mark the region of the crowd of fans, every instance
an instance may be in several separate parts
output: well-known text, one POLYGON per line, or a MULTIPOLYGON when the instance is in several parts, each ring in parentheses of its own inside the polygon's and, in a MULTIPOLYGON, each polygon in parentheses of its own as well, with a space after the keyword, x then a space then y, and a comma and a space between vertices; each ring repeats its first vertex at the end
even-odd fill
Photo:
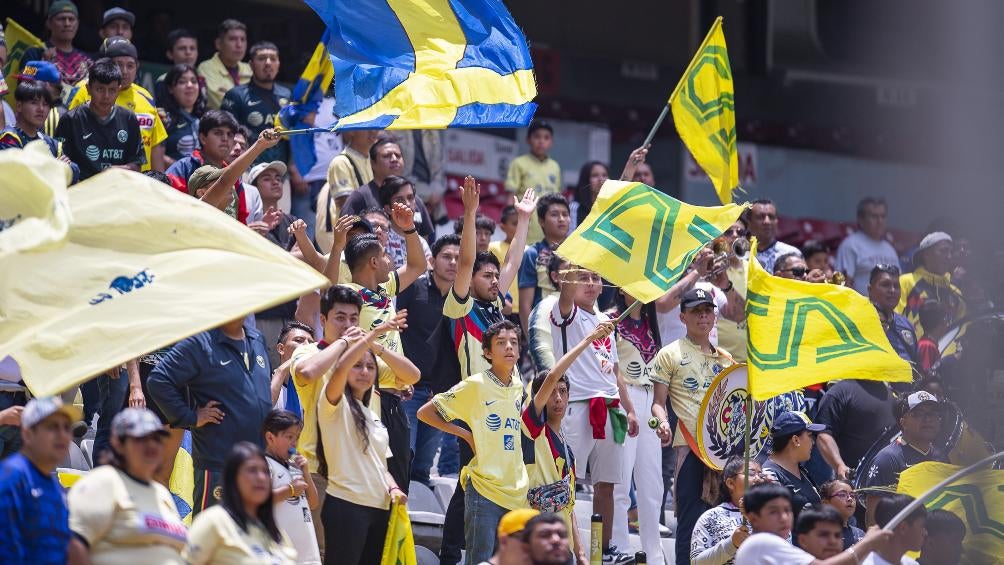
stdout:
MULTIPOLYGON (((858 229, 832 252, 819 241, 798 249, 777 239, 778 205, 759 199, 720 237, 727 247, 755 236, 758 246, 747 256, 701 249, 690 268, 662 299, 633 310, 634 297, 554 253, 576 224, 583 222, 611 169, 599 161, 583 164, 571 203, 562 193, 560 165, 548 156, 555 138, 549 124, 535 120, 526 133, 529 152, 512 161, 505 184, 513 199, 497 220, 479 213, 480 186, 469 176, 460 191, 464 209, 451 234, 446 231, 440 133, 357 131, 314 136, 315 166, 301 171, 288 141, 270 128, 291 92, 275 82, 281 59, 275 43, 249 40, 242 22, 221 22, 212 57, 201 62, 196 35, 181 29, 168 35, 171 69, 158 79, 153 95, 138 85, 133 13, 117 7, 105 12, 96 57, 74 48, 78 10, 70 0, 58 0, 49 6, 46 47, 27 52, 0 149, 17 148, 39 139, 83 181, 112 166, 138 171, 218 208, 326 275, 332 286, 148 353, 79 387, 84 411, 74 407, 75 389, 58 398, 27 399, 23 392, 0 392, 0 507, 4 562, 72 563, 379 563, 393 504, 407 504, 410 485, 449 476, 458 482, 442 524, 441 563, 496 563, 587 563, 588 545, 572 507, 588 484, 593 511, 601 516, 603 563, 630 563, 628 532, 637 532, 649 563, 664 564, 660 538, 673 533, 677 563, 910 563, 905 552, 922 550, 922 563, 957 563, 965 528, 953 515, 919 509, 892 531, 880 530, 910 499, 875 488, 895 486, 900 471, 923 460, 945 460, 952 446, 938 443, 962 381, 946 382, 941 367, 958 363, 963 347, 946 350, 938 343, 954 325, 988 306, 964 267, 965 242, 942 230, 930 229, 905 263, 886 238, 886 202, 868 197, 857 208, 858 229), (752 259, 777 276, 823 284, 845 281, 874 304, 893 348, 916 369, 913 384, 847 380, 803 391, 809 410, 780 414, 772 424, 770 456, 745 468, 738 458, 716 472, 694 451, 700 403, 716 374, 746 358, 745 270, 752 259), (194 522, 185 528, 167 487, 185 429, 192 436, 194 522), (96 417, 95 467, 64 496, 53 472, 96 417), (893 427, 903 432, 868 460, 873 441, 893 427), (663 525, 667 500, 675 511, 675 532, 663 525), (940 525, 925 537, 925 520, 940 525), (279 202, 291 194, 289 213, 279 202)), ((632 152, 620 178, 656 185, 644 147, 632 152)), ((329 95, 312 121, 331 124, 333 101, 329 95)))

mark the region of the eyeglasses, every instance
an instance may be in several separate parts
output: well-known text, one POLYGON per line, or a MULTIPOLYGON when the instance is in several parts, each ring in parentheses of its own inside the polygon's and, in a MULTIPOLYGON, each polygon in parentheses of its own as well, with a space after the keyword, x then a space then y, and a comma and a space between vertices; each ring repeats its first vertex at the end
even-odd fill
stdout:
POLYGON ((854 494, 848 491, 837 491, 827 498, 831 499, 834 498, 842 500, 854 499, 854 494))
POLYGON ((740 237, 744 233, 743 229, 736 228, 732 228, 725 231, 722 235, 734 237, 740 237))

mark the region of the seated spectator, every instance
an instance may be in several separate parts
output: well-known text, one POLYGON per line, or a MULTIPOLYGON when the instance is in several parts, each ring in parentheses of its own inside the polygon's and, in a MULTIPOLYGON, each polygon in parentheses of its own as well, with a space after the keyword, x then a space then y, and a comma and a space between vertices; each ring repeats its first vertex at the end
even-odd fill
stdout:
MULTIPOLYGON (((499 522, 497 530, 497 549, 494 555, 488 560, 477 565, 497 565, 520 564, 529 562, 529 557, 526 545, 521 538, 527 523, 532 519, 540 515, 539 511, 526 508, 520 508, 506 513, 499 522)), ((567 563, 567 559, 562 563, 567 563)))
MULTIPOLYGON (((55 135, 55 131, 60 118, 66 113, 67 109, 62 98, 62 85, 57 67, 52 63, 45 61, 32 61, 28 60, 24 65, 20 74, 15 75, 19 82, 34 82, 46 87, 51 95, 52 102, 49 112, 40 128, 42 132, 51 137, 55 135)), ((15 124, 14 122, 5 124, 9 127, 15 124)))
POLYGON ((205 100, 199 87, 197 74, 194 66, 187 64, 177 64, 166 73, 161 84, 166 94, 158 102, 163 109, 162 117, 167 133, 164 143, 165 163, 169 167, 181 158, 189 156, 195 150, 199 148, 199 118, 205 113, 205 100))
MULTIPOLYGON (((168 33, 166 39, 167 45, 166 58, 174 65, 187 65, 194 68, 198 61, 198 43, 197 36, 187 29, 179 28, 168 33)), ((165 84, 166 72, 157 77, 154 84, 154 92, 156 104, 163 109, 170 92, 165 84)), ((204 102, 206 97, 204 79, 196 73, 200 93, 204 102)), ((203 105, 202 111, 206 110, 203 105)))
POLYGON ((80 172, 79 167, 62 153, 62 144, 43 132, 42 128, 55 101, 48 86, 42 81, 22 81, 18 83, 14 93, 16 122, 9 125, 0 132, 0 150, 23 147, 32 141, 41 140, 48 148, 52 155, 69 166, 72 172, 70 182, 77 182, 80 172))
POLYGON ((863 538, 864 534, 863 530, 851 524, 852 519, 857 507, 857 499, 851 484, 842 480, 832 480, 821 485, 819 491, 824 504, 833 507, 842 518, 842 534, 844 549, 848 549, 863 538))
POLYGON ((296 564, 296 553, 287 535, 277 526, 273 505, 269 469, 265 454, 259 446, 253 443, 242 441, 234 444, 226 458, 223 471, 221 499, 219 504, 197 515, 189 532, 188 543, 182 555, 186 563, 193 565, 216 563, 244 563, 265 562, 277 565, 296 564))
POLYGON ((247 26, 238 20, 227 18, 220 23, 214 43, 215 53, 211 58, 200 63, 197 68, 199 76, 204 77, 207 100, 207 108, 212 109, 219 109, 224 97, 233 87, 246 84, 250 81, 252 75, 251 66, 243 61, 247 51, 247 26))
MULTIPOLYGON (((691 539, 690 559, 693 565, 731 565, 740 546, 750 535, 750 531, 741 512, 740 507, 744 493, 745 475, 745 459, 741 456, 733 456, 724 465, 719 478, 719 504, 703 513, 697 521, 691 539)), ((749 480, 751 487, 765 480, 759 463, 751 460, 749 464, 749 480)))
MULTIPOLYGON (((910 551, 918 552, 922 549, 927 532, 926 527, 927 511, 923 505, 918 505, 909 515, 892 530, 892 536, 885 542, 873 548, 871 553, 861 560, 861 565, 889 565, 893 564, 912 565, 917 565, 917 561, 905 554, 910 551)), ((914 501, 913 497, 901 494, 896 494, 880 500, 874 511, 875 520, 883 528, 896 516, 914 501)))
POLYGON ((835 509, 829 506, 812 505, 803 509, 796 522, 794 537, 797 546, 819 560, 824 560, 838 555, 844 550, 842 540, 842 527, 843 521, 835 509))
MULTIPOLYGON (((562 520, 560 516, 552 513, 543 513, 528 520, 519 536, 526 549, 527 560, 523 562, 533 565, 566 565, 569 561, 569 530, 566 522, 562 520)), ((583 563, 584 559, 580 555, 578 563, 583 563)), ((503 559, 500 563, 507 563, 503 559)))
POLYGON ((877 265, 884 264, 899 267, 898 255, 894 247, 886 240, 887 232, 886 224, 887 212, 887 204, 883 198, 866 197, 859 202, 857 208, 858 230, 844 238, 836 251, 835 270, 842 272, 847 276, 849 285, 862 294, 866 293, 872 269, 877 265))
POLYGON ((129 11, 119 7, 114 7, 103 12, 101 27, 99 29, 99 36, 104 40, 114 37, 122 37, 127 40, 131 41, 133 37, 133 28, 135 24, 135 15, 129 11))
POLYGON ((68 447, 72 439, 71 425, 82 419, 82 412, 73 405, 64 405, 58 397, 42 397, 31 399, 20 413, 21 450, 0 462, 0 526, 3 542, 0 546, 0 562, 15 564, 49 564, 66 563, 71 537, 64 491, 56 475, 56 467, 68 456, 68 447))
POLYGON ((913 324, 918 337, 923 337, 923 330, 919 322, 919 310, 926 300, 938 300, 945 309, 948 327, 960 321, 966 314, 965 300, 959 288, 952 283, 951 276, 956 264, 953 254, 953 241, 951 236, 943 232, 932 232, 925 236, 921 241, 914 256, 915 271, 900 276, 901 296, 897 311, 905 316, 913 324))
POLYGON ((111 464, 98 467, 79 480, 68 493, 69 525, 77 539, 83 542, 92 563, 143 563, 182 564, 181 553, 187 541, 187 531, 176 508, 171 492, 155 480, 156 471, 162 460, 165 439, 170 434, 154 413, 143 408, 125 408, 114 417, 111 428, 113 458, 111 464))
POLYGON ((788 411, 775 416, 771 428, 771 452, 768 459, 763 466, 764 471, 772 474, 779 483, 792 491, 792 506, 793 516, 796 520, 803 507, 821 503, 821 498, 817 486, 810 477, 803 464, 809 460, 814 442, 813 435, 826 429, 823 425, 812 423, 804 413, 788 411))
POLYGON ((266 418, 263 425, 265 444, 265 453, 272 481, 272 498, 277 527, 287 535, 297 552, 297 564, 320 565, 320 555, 311 516, 320 506, 320 500, 315 486, 309 475, 308 463, 304 456, 295 451, 304 422, 294 414, 285 410, 273 410, 266 418))
MULTIPOLYGON (((894 265, 879 264, 872 269, 867 290, 867 295, 877 311, 887 338, 894 349, 901 358, 911 363, 916 363, 918 340, 912 323, 904 316, 895 311, 901 299, 901 294, 899 268, 894 265)), ((909 393, 909 383, 895 383, 894 386, 898 392, 904 392, 909 393)))
POLYGON ((833 268, 830 262, 830 248, 818 240, 808 240, 803 245, 801 252, 809 271, 818 270, 823 273, 825 277, 829 278, 833 273, 833 268))
POLYGON ((923 337, 917 342, 918 362, 920 372, 929 375, 934 367, 941 359, 940 349, 938 343, 948 330, 947 315, 944 307, 936 300, 928 300, 921 307, 919 313, 920 324, 923 329, 923 337))
POLYGON ((260 135, 257 141, 235 160, 221 169, 212 165, 204 165, 193 172, 188 182, 188 190, 190 195, 198 198, 224 211, 233 218, 240 220, 241 194, 236 188, 239 184, 242 175, 259 155, 279 142, 279 136, 274 134, 274 130, 265 130, 260 135))
POLYGON ((963 543, 967 533, 966 525, 956 514, 942 509, 938 509, 928 512, 925 524, 927 532, 921 551, 921 555, 917 561, 920 565, 954 565, 962 562, 962 557, 964 548, 963 543))
MULTIPOLYGON (((45 61, 55 65, 62 83, 67 89, 86 78, 92 61, 85 52, 72 45, 79 29, 79 14, 77 6, 70 0, 58 0, 50 4, 47 12, 46 27, 48 34, 44 47, 32 47, 25 50, 21 58, 22 61, 45 61)), ((62 106, 62 99, 56 103, 62 106)))

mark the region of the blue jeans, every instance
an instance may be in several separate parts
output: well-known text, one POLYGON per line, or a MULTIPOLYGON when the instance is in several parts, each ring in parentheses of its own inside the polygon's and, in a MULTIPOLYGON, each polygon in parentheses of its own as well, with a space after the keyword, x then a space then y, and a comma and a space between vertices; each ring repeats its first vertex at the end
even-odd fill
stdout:
POLYGON ((106 375, 102 375, 95 379, 99 395, 98 419, 92 455, 92 461, 95 466, 99 463, 102 450, 110 449, 111 422, 124 406, 128 390, 128 376, 126 371, 122 368, 118 379, 113 379, 106 375))
POLYGON ((430 387, 417 386, 411 399, 402 403, 402 408, 407 416, 410 426, 410 447, 414 454, 409 479, 429 485, 431 467, 443 433, 437 429, 420 422, 417 418, 417 411, 433 397, 430 387))
POLYGON ((456 436, 449 434, 442 434, 440 445, 440 454, 438 464, 438 471, 441 476, 444 475, 459 474, 460 469, 459 444, 460 439, 456 436))
POLYGON ((468 480, 465 491, 465 544, 466 548, 465 565, 472 565, 484 562, 491 558, 494 553, 496 541, 496 533, 500 520, 508 510, 483 497, 468 480))

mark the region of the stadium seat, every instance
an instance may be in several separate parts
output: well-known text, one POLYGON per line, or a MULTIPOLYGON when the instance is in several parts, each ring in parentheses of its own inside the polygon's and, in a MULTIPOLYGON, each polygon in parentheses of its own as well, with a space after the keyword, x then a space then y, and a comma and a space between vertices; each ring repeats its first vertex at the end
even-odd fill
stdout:
POLYGON ((415 547, 417 562, 418 565, 438 565, 440 562, 438 555, 430 549, 424 546, 416 545, 415 547))
POLYGON ((57 466, 84 471, 89 471, 91 467, 86 456, 79 446, 75 443, 71 442, 69 445, 69 452, 66 458, 57 466))
POLYGON ((432 484, 432 489, 444 509, 447 508, 457 486, 457 479, 433 477, 429 480, 432 484))
POLYGON ((408 505, 409 511, 423 512, 442 515, 445 514, 445 506, 429 487, 419 482, 411 481, 408 496, 408 505))
POLYGON ((93 452, 94 440, 93 438, 88 438, 80 441, 80 447, 90 467, 93 468, 94 466, 93 452))

